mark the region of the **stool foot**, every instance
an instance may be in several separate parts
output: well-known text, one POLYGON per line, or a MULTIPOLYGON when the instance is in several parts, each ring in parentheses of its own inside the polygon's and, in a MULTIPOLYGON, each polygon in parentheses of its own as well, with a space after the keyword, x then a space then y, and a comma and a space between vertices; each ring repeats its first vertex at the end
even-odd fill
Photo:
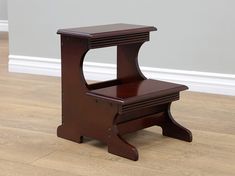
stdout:
POLYGON ((138 153, 137 149, 122 138, 121 136, 115 134, 113 135, 112 135, 109 142, 108 143, 108 152, 119 156, 124 157, 131 160, 137 161, 138 159, 138 153))
POLYGON ((72 127, 68 126, 70 127, 65 127, 64 125, 60 125, 59 127, 58 125, 57 132, 57 136, 65 139, 73 141, 78 143, 82 143, 83 141, 83 136, 79 134, 78 130, 76 129, 77 127, 76 128, 72 127))
POLYGON ((182 140, 189 142, 192 142, 192 135, 191 131, 181 125, 175 121, 170 112, 170 106, 169 104, 168 110, 164 117, 165 119, 163 123, 161 126, 163 130, 163 135, 166 136, 182 140))

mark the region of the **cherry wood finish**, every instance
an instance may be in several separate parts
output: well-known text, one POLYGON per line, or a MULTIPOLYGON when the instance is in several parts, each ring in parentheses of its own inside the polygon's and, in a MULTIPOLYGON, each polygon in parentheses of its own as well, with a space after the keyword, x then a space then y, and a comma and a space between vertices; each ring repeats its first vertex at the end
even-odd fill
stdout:
POLYGON ((160 126, 163 130, 163 135, 190 142, 192 141, 192 133, 174 120, 170 112, 170 103, 179 99, 179 92, 188 89, 183 85, 155 80, 147 79, 141 72, 138 65, 138 52, 142 44, 149 40, 149 32, 157 29, 155 27, 149 26, 122 24, 108 25, 58 30, 58 34, 61 34, 62 79, 62 124, 57 128, 57 136, 79 143, 83 142, 83 136, 91 137, 100 140, 108 145, 108 152, 133 160, 138 160, 138 153, 137 149, 122 138, 122 135, 155 125, 160 126), (88 85, 84 77, 83 70, 83 63, 85 56, 89 49, 105 47, 117 45, 117 79, 88 85))

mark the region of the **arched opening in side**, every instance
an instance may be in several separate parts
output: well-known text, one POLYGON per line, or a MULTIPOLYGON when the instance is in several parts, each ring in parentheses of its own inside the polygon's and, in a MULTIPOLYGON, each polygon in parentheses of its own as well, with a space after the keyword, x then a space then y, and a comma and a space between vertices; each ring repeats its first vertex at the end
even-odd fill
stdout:
POLYGON ((117 76, 117 49, 116 45, 112 47, 101 48, 93 49, 89 50, 86 55, 84 59, 83 66, 83 74, 86 82, 89 89, 101 88, 103 84, 107 85, 107 82, 116 82, 117 76))

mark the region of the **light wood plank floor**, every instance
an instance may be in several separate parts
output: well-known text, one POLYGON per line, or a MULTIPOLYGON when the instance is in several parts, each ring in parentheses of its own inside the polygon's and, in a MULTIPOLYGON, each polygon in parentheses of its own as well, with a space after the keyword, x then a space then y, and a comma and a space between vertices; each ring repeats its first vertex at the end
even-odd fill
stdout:
POLYGON ((8 39, 6 34, 0 33, 0 48, 0 176, 30 176, 34 175, 41 176, 51 176, 55 175, 68 176, 105 176, 109 175, 116 176, 154 176, 158 175, 177 176, 183 176, 187 175, 194 176, 235 176, 235 97, 190 92, 186 92, 181 95, 181 100, 173 104, 173 114, 176 120, 192 130, 193 134, 193 142, 189 143, 162 136, 160 127, 152 127, 127 136, 126 137, 133 145, 137 146, 140 156, 139 161, 135 162, 114 155, 108 154, 106 146, 98 141, 90 139, 86 139, 84 144, 78 144, 65 140, 56 137, 56 129, 61 121, 61 91, 60 78, 22 74, 8 73, 7 69, 8 39))

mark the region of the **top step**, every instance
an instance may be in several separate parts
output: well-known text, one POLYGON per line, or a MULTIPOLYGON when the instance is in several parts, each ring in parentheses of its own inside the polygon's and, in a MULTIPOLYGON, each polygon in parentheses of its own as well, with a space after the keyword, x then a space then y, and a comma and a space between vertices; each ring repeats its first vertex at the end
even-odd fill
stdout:
POLYGON ((118 23, 118 24, 103 25, 86 27, 75 28, 63 29, 59 29, 57 33, 58 34, 64 35, 75 36, 82 38, 86 38, 90 39, 94 38, 95 39, 100 38, 117 36, 124 35, 140 33, 144 33, 157 30, 154 26, 135 25, 129 24, 118 23))

